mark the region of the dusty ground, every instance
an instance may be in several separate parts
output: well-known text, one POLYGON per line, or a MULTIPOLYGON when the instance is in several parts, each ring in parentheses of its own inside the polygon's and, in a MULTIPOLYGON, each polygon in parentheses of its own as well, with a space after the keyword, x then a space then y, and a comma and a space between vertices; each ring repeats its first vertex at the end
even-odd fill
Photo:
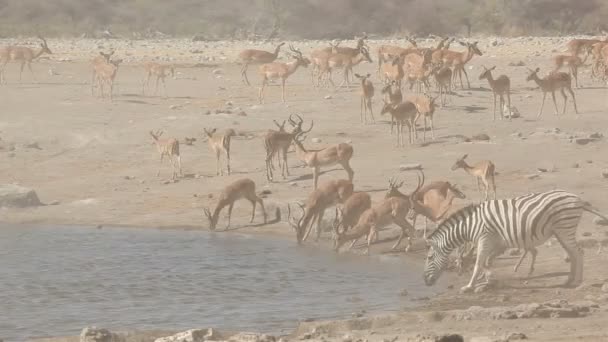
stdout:
MULTIPOLYGON (((605 138, 580 146, 569 137, 586 137, 594 133, 606 134, 607 87, 591 81, 588 67, 579 75, 582 88, 575 90, 581 116, 575 115, 570 101, 565 116, 557 118, 549 99, 541 121, 534 120, 543 96, 534 83, 525 81, 527 68, 540 67, 542 76, 551 68, 550 56, 564 49, 565 38, 481 39, 479 46, 485 56, 474 58, 467 68, 472 90, 457 90, 450 105, 435 112, 435 140, 399 149, 386 121, 378 113, 382 104, 379 94, 374 98, 377 124, 360 125, 357 87, 338 90, 311 88, 309 70, 298 70, 288 81, 288 104, 280 103, 280 87, 270 86, 266 93, 266 105, 256 103, 258 77, 253 66, 248 73, 254 87, 245 86, 239 78, 239 66, 233 63, 237 52, 250 44, 226 42, 210 44, 181 41, 48 41, 54 54, 34 64, 37 82, 25 71, 22 84, 18 82, 18 66, 9 63, 6 73, 7 85, 0 86, 0 130, 5 149, 0 152, 0 181, 34 188, 43 202, 59 204, 31 209, 0 209, 1 221, 16 223, 61 223, 68 224, 206 228, 201 209, 216 202, 210 194, 217 194, 227 183, 243 176, 255 180, 259 190, 271 190, 265 201, 271 220, 277 206, 283 209, 285 203, 304 199, 313 187, 309 169, 296 167, 300 165, 290 153, 291 177, 269 184, 264 173, 264 151, 260 135, 273 126, 272 119, 282 120, 294 112, 316 123, 305 146, 314 149, 345 141, 352 142, 355 152, 352 162, 357 190, 370 191, 374 199, 382 198, 389 177, 396 176, 406 181, 406 190, 416 185, 414 173, 398 171, 401 164, 422 163, 428 180, 448 180, 459 185, 472 202, 480 198, 473 179, 462 171, 449 171, 456 158, 468 152, 470 162, 490 158, 497 166, 498 197, 510 197, 533 191, 562 188, 580 195, 608 213, 607 180, 601 176, 607 162, 601 153, 607 146, 605 138), (91 68, 88 61, 100 47, 117 49, 116 58, 125 58, 126 63, 120 67, 114 102, 100 99, 90 95, 91 68), (496 76, 503 73, 511 78, 513 103, 524 117, 511 121, 492 121, 492 95, 486 81, 478 81, 481 65, 497 66, 496 76), (165 185, 172 169, 166 162, 161 168, 161 178, 156 177, 159 157, 147 131, 163 128, 167 137, 200 139, 192 146, 181 145, 185 178, 165 185), (202 136, 202 127, 233 128, 241 135, 232 142, 232 176, 215 177, 215 161, 202 136), (168 98, 141 94, 143 76, 141 61, 155 58, 179 63, 177 79, 167 81, 168 98), (488 133, 491 142, 465 143, 460 137, 488 133), (231 108, 234 114, 214 114, 216 109, 231 108), (219 64, 211 67, 195 67, 196 63, 219 64), (35 141, 41 149, 25 147, 35 141), (521 60, 526 66, 508 66, 521 60), (538 167, 550 170, 539 174, 538 167), (14 151, 5 147, 14 143, 14 151), (243 110, 247 116, 236 115, 243 110)), ((585 285, 577 291, 555 287, 565 279, 561 250, 555 246, 541 248, 535 276, 527 282, 511 272, 513 257, 499 259, 497 277, 506 280, 503 287, 483 295, 457 295, 453 292, 432 299, 425 310, 463 309, 473 305, 504 306, 562 298, 599 300, 599 285, 606 279, 605 255, 595 256, 593 246, 606 238, 606 229, 593 224, 591 216, 585 215, 578 234, 586 244, 585 285)), ((400 315, 383 328, 387 335, 442 330, 484 335, 497 330, 520 330, 539 340, 599 340, 607 314, 601 310, 584 319, 492 321, 416 321, 421 312, 400 315)), ((233 213, 234 230, 294 237, 286 223, 248 226, 249 203, 237 203, 233 213)), ((293 42, 306 53, 323 42, 293 42)), ((345 172, 337 169, 321 176, 321 181, 346 176, 345 172)), ((359 65, 355 70, 375 74, 376 63, 359 65)), ((466 278, 456 278, 455 289, 464 284, 466 278)), ((369 41, 372 51, 384 41, 369 41)), ((382 339, 371 334, 367 328, 368 340, 382 339)), ((385 248, 375 245, 372 254, 385 248)))

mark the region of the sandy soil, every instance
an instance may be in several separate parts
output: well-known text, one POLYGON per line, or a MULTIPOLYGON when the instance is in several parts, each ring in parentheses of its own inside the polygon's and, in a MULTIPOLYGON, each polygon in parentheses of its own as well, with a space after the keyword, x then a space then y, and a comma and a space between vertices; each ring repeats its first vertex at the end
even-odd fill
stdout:
MULTIPOLYGON (((370 192, 374 200, 383 197, 389 176, 405 180, 407 190, 416 185, 415 173, 398 171, 401 164, 422 163, 428 180, 448 180, 459 185, 472 202, 480 199, 474 180, 462 171, 449 171, 455 159, 468 152, 470 162, 490 158, 497 166, 498 197, 510 197, 533 191, 562 188, 580 195, 608 213, 607 181, 601 174, 607 163, 601 152, 608 146, 603 138, 581 146, 571 138, 606 132, 607 87, 591 81, 588 67, 579 72, 582 89, 575 89, 580 115, 575 115, 570 101, 565 116, 557 118, 549 98, 541 121, 534 120, 543 96, 534 83, 525 81, 528 67, 540 67, 542 76, 552 67, 550 56, 563 50, 567 38, 521 38, 516 39, 490 38, 480 40, 479 46, 485 56, 474 58, 467 68, 472 89, 457 90, 450 105, 435 112, 435 139, 402 148, 396 147, 396 136, 389 134, 388 117, 380 117, 381 96, 374 97, 377 124, 359 124, 359 99, 356 85, 338 90, 312 88, 309 70, 298 70, 288 81, 288 104, 280 103, 280 87, 270 86, 266 93, 266 104, 258 105, 256 67, 249 68, 252 87, 245 86, 239 78, 239 66, 233 63, 239 50, 251 44, 243 42, 193 43, 186 41, 137 41, 49 40, 54 54, 35 63, 36 83, 26 70, 18 83, 18 66, 10 63, 6 72, 7 85, 0 86, 0 133, 4 147, 14 144, 15 150, 0 150, 0 181, 34 188, 43 202, 59 204, 29 209, 0 209, 0 221, 12 223, 108 225, 206 229, 201 208, 215 205, 215 195, 229 182, 245 176, 254 180, 259 189, 272 192, 264 199, 271 219, 286 203, 304 199, 312 187, 311 173, 289 154, 292 177, 268 184, 264 170, 264 150, 260 136, 274 126, 272 119, 283 120, 295 112, 316 123, 305 146, 319 148, 341 142, 351 142, 355 150, 352 162, 357 190, 370 192), (88 62, 100 47, 117 49, 116 57, 127 61, 119 70, 114 102, 90 96, 91 67, 88 62), (486 81, 477 80, 482 66, 498 66, 495 76, 504 73, 512 79, 512 101, 524 118, 492 121, 492 94, 486 81), (161 166, 161 177, 156 177, 159 158, 148 131, 162 128, 168 138, 197 137, 195 146, 181 146, 185 177, 174 183, 166 182, 172 173, 168 162, 161 166), (239 133, 232 146, 232 176, 215 177, 215 160, 203 138, 202 127, 233 128, 239 133), (172 61, 179 65, 177 79, 167 81, 167 97, 142 95, 141 86, 144 76, 141 61, 152 59, 172 61), (492 138, 489 142, 464 142, 462 136, 468 137, 484 132, 492 138), (229 108, 236 114, 215 114, 215 110, 229 108), (41 149, 25 147, 35 141, 41 149), (522 60, 525 66, 509 66, 522 60)), ((593 224, 591 216, 585 215, 578 232, 586 248, 585 283, 580 289, 564 289, 557 286, 566 279, 561 248, 554 246, 541 247, 534 278, 527 280, 511 271, 516 257, 503 257, 497 261, 497 277, 504 280, 498 288, 482 295, 457 295, 456 291, 467 279, 455 278, 454 289, 432 299, 419 310, 377 319, 388 324, 362 326, 361 336, 373 341, 392 335, 403 337, 420 333, 467 332, 467 336, 488 335, 497 331, 519 330, 535 340, 558 341, 582 340, 597 341, 604 334, 605 306, 585 318, 499 320, 443 320, 423 319, 428 312, 467 308, 471 306, 506 306, 556 299, 604 301, 599 288, 606 278, 605 255, 595 255, 596 242, 606 240, 606 229, 593 224)), ((233 213, 233 231, 282 235, 293 239, 293 231, 283 222, 260 225, 247 225, 251 205, 238 202, 233 213)), ((348 325, 334 321, 330 336, 342 336, 348 325)), ((306 53, 324 42, 292 42, 306 53)), ((320 180, 346 177, 345 171, 332 168, 320 180)), ((356 71, 375 74, 376 63, 357 66, 356 71)), ((369 41, 372 51, 385 41, 369 41)), ((372 247, 372 254, 387 249, 381 245, 372 247)), ((413 256, 422 259, 421 253, 414 251, 413 256)), ((271 43, 260 47, 271 50, 271 43)))

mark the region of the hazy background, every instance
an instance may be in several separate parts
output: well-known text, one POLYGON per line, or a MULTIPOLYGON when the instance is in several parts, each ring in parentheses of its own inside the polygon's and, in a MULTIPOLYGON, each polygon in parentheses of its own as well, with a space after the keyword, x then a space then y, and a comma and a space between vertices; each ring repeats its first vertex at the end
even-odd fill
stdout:
POLYGON ((576 33, 597 34, 608 28, 608 0, 602 0, 44 0, 0 0, 0 36, 30 35, 38 31, 48 36, 81 36, 100 37, 104 34, 128 38, 158 38, 166 36, 199 36, 203 39, 260 38, 276 37, 289 38, 349 38, 362 32, 381 35, 472 34, 485 34, 511 36, 528 35, 554 35, 576 33))

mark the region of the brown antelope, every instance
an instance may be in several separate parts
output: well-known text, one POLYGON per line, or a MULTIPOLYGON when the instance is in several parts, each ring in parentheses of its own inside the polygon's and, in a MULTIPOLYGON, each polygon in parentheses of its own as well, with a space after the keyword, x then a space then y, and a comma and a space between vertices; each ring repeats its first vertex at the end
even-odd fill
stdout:
POLYGON ((247 76, 247 69, 250 64, 263 64, 270 63, 274 62, 277 58, 279 54, 280 48, 286 43, 282 42, 276 46, 274 53, 262 50, 248 49, 241 51, 238 56, 243 66, 241 70, 241 76, 243 81, 248 85, 250 85, 247 76))
POLYGON ((554 72, 559 71, 563 66, 567 66, 569 70, 571 76, 575 81, 575 87, 579 89, 578 80, 578 68, 584 65, 589 55, 588 52, 582 60, 579 56, 559 55, 554 56, 553 60, 555 65, 554 72))
POLYGON ((511 111, 510 88, 510 79, 505 75, 501 75, 494 79, 492 75, 492 71, 495 70, 496 66, 494 66, 488 69, 484 66, 482 66, 484 70, 479 76, 479 80, 487 79, 493 93, 494 103, 493 118, 495 121, 496 109, 496 99, 498 95, 500 99, 499 104, 501 113, 500 118, 501 120, 504 115, 503 111, 504 103, 504 96, 506 95, 507 99, 508 111, 509 120, 511 120, 511 111))
POLYGON ((452 91, 451 86, 452 74, 452 70, 448 67, 436 65, 431 72, 435 79, 438 89, 439 93, 440 103, 443 108, 447 103, 447 96, 451 95, 452 91))
POLYGON ((397 242, 393 245, 392 250, 396 250, 405 235, 407 236, 408 244, 405 249, 407 253, 411 247, 411 237, 414 231, 413 227, 407 222, 406 218, 409 208, 409 204, 406 200, 396 197, 385 199, 380 203, 374 206, 362 213, 356 225, 348 231, 338 234, 333 248, 338 251, 342 245, 349 241, 353 241, 351 248, 358 239, 363 236, 367 236, 367 246, 365 254, 369 254, 370 244, 378 234, 380 229, 394 223, 402 229, 397 242))
POLYGON ((369 110, 373 123, 375 123, 375 119, 373 115, 372 104, 372 99, 374 95, 374 88, 373 84, 369 79, 372 75, 368 73, 367 75, 362 76, 358 74, 355 74, 356 77, 361 80, 361 92, 360 94, 361 98, 360 115, 361 123, 367 124, 367 111, 369 110))
POLYGON ((454 68, 453 73, 453 82, 455 82, 457 76, 459 77, 461 88, 464 88, 462 81, 462 74, 463 72, 467 80, 468 88, 470 88, 470 84, 466 70, 465 65, 472 59, 474 55, 482 56, 483 55, 477 46, 478 42, 470 43, 458 42, 462 45, 467 47, 467 50, 463 52, 457 52, 449 50, 444 50, 442 57, 442 61, 445 66, 451 66, 454 68))
POLYGON ((96 71, 99 66, 103 64, 109 64, 110 62, 111 56, 116 52, 113 50, 108 53, 105 53, 101 51, 99 52, 99 56, 97 56, 93 59, 92 59, 91 63, 93 67, 92 75, 91 88, 91 95, 94 96, 94 92, 96 80, 97 80, 96 75, 96 71))
MULTIPOLYGON (((422 215, 425 219, 424 235, 426 238, 426 233, 428 225, 428 220, 438 223, 449 215, 449 212, 452 207, 453 200, 457 198, 461 199, 465 199, 466 195, 455 186, 448 182, 444 181, 437 181, 421 187, 413 196, 409 197, 411 201, 410 206, 411 209, 409 213, 408 218, 412 221, 412 225, 415 227, 417 215, 422 215)), ((386 196, 396 196, 389 189, 386 196)))
POLYGON ((539 119, 542 113, 547 93, 551 92, 552 97, 555 107, 556 115, 559 115, 558 109, 555 97, 555 91, 559 90, 564 98, 564 104, 562 114, 563 116, 565 113, 567 101, 567 96, 564 89, 568 90, 572 97, 576 114, 579 114, 577 107, 575 95, 571 86, 571 78, 569 74, 562 72, 557 72, 551 73, 541 79, 538 75, 540 68, 535 69, 537 70, 528 69, 530 73, 527 78, 527 81, 534 81, 539 86, 543 93, 543 98, 540 110, 536 118, 539 119))
POLYGON ((149 83, 152 76, 156 76, 154 96, 157 94, 159 82, 163 81, 162 82, 164 91, 166 97, 167 93, 165 79, 170 74, 174 79, 175 75, 175 69, 173 65, 160 64, 155 62, 145 62, 143 66, 147 76, 142 85, 142 94, 146 95, 145 94, 145 90, 149 83))
POLYGON ((417 91, 421 93, 424 86, 428 92, 430 86, 428 79, 432 71, 431 58, 433 50, 429 49, 427 50, 422 50, 421 54, 410 54, 404 57, 404 67, 405 77, 408 81, 410 85, 409 90, 413 89, 414 84, 418 84, 417 91))
POLYGON ((597 39, 573 39, 567 43, 566 48, 567 46, 567 52, 569 52, 571 56, 577 56, 587 48, 597 43, 608 42, 608 37, 603 40, 597 39))
POLYGON ((325 210, 340 203, 344 203, 353 193, 354 187, 351 181, 342 179, 340 180, 331 180, 324 183, 318 188, 314 190, 308 197, 304 205, 298 204, 303 212, 301 217, 296 220, 291 220, 291 207, 288 203, 288 221, 295 230, 298 244, 300 244, 307 239, 316 222, 316 240, 320 239, 322 221, 325 210))
POLYGON ((216 155, 216 175, 223 175, 223 170, 221 166, 220 159, 221 152, 225 152, 226 157, 227 172, 229 176, 231 172, 230 165, 230 151, 231 137, 236 135, 234 129, 227 129, 223 134, 216 133, 217 129, 208 130, 204 127, 204 132, 208 138, 207 140, 210 148, 216 155))
POLYGON ((310 60, 302 56, 301 52, 290 45, 290 49, 294 54, 292 55, 293 61, 286 63, 275 62, 261 65, 259 71, 262 77, 262 83, 260 88, 258 97, 260 104, 263 103, 264 96, 264 91, 269 79, 281 79, 282 95, 282 101, 285 102, 285 85, 286 79, 296 71, 299 66, 307 67, 310 63, 310 60))
POLYGON ((18 46, 10 46, 0 49, 0 84, 4 83, 4 69, 8 62, 13 61, 20 63, 20 69, 19 80, 21 83, 23 70, 26 64, 34 80, 36 79, 31 66, 31 62, 45 53, 52 54, 51 50, 48 48, 46 40, 41 35, 36 36, 41 40, 40 46, 40 50, 35 51, 28 47, 18 46))
POLYGON ((599 78, 602 73, 600 69, 605 68, 605 64, 604 61, 606 56, 608 52, 608 48, 604 48, 608 45, 608 42, 599 42, 601 43, 596 43, 592 45, 589 51, 592 57, 593 61, 591 70, 591 74, 592 78, 599 78))
POLYGON ((409 143, 413 145, 416 134, 415 124, 418 117, 418 111, 415 104, 409 100, 398 104, 385 103, 380 115, 383 115, 390 112, 391 118, 391 133, 394 121, 397 125, 397 134, 398 142, 397 146, 404 146, 403 139, 403 127, 407 125, 409 136, 409 143), (412 137, 412 130, 414 133, 414 137, 412 137))
MULTIPOLYGON (((352 240, 356 240, 363 236, 368 236, 367 249, 367 255, 369 252, 369 247, 374 238, 377 237, 378 230, 386 226, 393 222, 401 228, 401 233, 397 241, 392 247, 394 251, 402 241, 403 237, 407 235, 408 241, 408 245, 404 251, 408 252, 411 246, 411 237, 414 236, 414 227, 407 222, 406 217, 410 209, 410 198, 397 191, 398 196, 387 197, 379 204, 365 211, 360 217, 356 225, 349 231, 338 235, 334 247, 336 251, 345 243, 352 240)), ((397 184, 394 179, 389 179, 389 189, 399 189, 404 183, 397 184)), ((422 179, 418 175, 418 186, 412 193, 412 195, 418 191, 424 182, 424 175, 421 171, 422 175, 422 179)))
POLYGON ((109 89, 109 96, 110 100, 113 100, 113 92, 115 79, 119 65, 122 63, 122 58, 117 60, 113 60, 108 63, 103 63, 95 66, 95 73, 96 83, 100 90, 100 97, 104 99, 104 85, 107 85, 109 89))
POLYGON ((304 132, 300 132, 294 136, 293 140, 297 157, 309 167, 313 170, 313 188, 316 190, 321 168, 332 166, 337 164, 341 165, 348 175, 348 179, 352 182, 354 176, 354 172, 349 163, 353 155, 353 149, 352 145, 346 143, 342 143, 319 150, 307 150, 302 144, 304 132))
MULTIPOLYGON (((396 81, 390 81, 392 82, 387 82, 381 92, 384 96, 383 102, 389 103, 393 105, 397 105, 401 103, 403 99, 403 96, 401 90, 397 85, 396 81)), ((393 130, 394 122, 393 116, 391 114, 391 134, 393 134, 393 130)))
POLYGON ((291 145, 296 135, 301 133, 306 134, 312 130, 314 123, 312 120, 309 129, 305 130, 302 129, 303 119, 298 115, 296 115, 297 123, 290 114, 289 121, 293 128, 292 132, 278 131, 269 131, 264 137, 264 145, 266 153, 266 157, 265 161, 266 165, 266 173, 268 181, 273 181, 274 178, 273 171, 272 159, 275 154, 283 158, 283 163, 280 165, 283 178, 289 175, 289 168, 287 162, 287 151, 291 145))
MULTIPOLYGON (((162 167, 163 157, 167 156, 172 166, 173 170, 173 174, 172 179, 175 179, 177 177, 176 166, 176 162, 180 177, 182 174, 181 163, 181 159, 179 147, 179 141, 173 138, 165 139, 159 139, 163 132, 159 130, 155 133, 150 130, 150 134, 153 138, 159 154, 160 156, 160 163, 162 167)), ((160 167, 157 174, 157 178, 160 174, 160 167)))
MULTIPOLYGON (((267 142, 273 140, 272 136, 276 134, 277 133, 284 133, 286 132, 284 127, 287 120, 282 120, 284 121, 280 124, 275 120, 273 118, 273 123, 277 126, 278 130, 269 129, 263 137, 265 149, 266 151, 267 142)), ((278 166, 281 167, 281 160, 282 157, 279 152, 275 153, 277 160, 278 166)), ((270 166, 274 171, 275 169, 272 159, 270 162, 270 166)))
POLYGON ((210 226, 210 230, 214 231, 217 225, 220 213, 224 207, 228 206, 228 221, 226 229, 230 228, 230 223, 232 211, 235 202, 240 199, 246 199, 252 204, 253 208, 250 223, 252 223, 255 218, 256 208, 256 204, 259 203, 262 210, 265 224, 267 223, 267 217, 262 199, 256 195, 256 185, 251 179, 243 178, 233 182, 226 186, 220 194, 213 215, 208 208, 204 208, 204 213, 209 221, 210 226))
POLYGON ((371 207, 371 198, 369 194, 365 192, 358 192, 353 194, 344 202, 342 206, 336 206, 336 215, 333 224, 335 239, 341 233, 348 231, 351 228, 355 226, 363 212, 371 207), (342 232, 340 229, 342 227, 342 232))
POLYGON ((485 200, 489 200, 489 194, 490 188, 492 188, 493 198, 496 199, 495 169, 494 163, 488 160, 483 160, 472 166, 469 165, 465 160, 469 154, 467 154, 456 160, 456 161, 451 168, 452 171, 462 168, 466 172, 476 178, 477 186, 480 196, 482 192, 481 185, 483 183, 485 190, 485 200))
POLYGON ((398 46, 390 45, 382 45, 377 49, 378 63, 378 72, 380 75, 383 64, 389 61, 394 61, 394 57, 399 56, 404 56, 410 53, 416 52, 417 48, 415 42, 412 44, 413 39, 411 41, 409 37, 407 39, 413 46, 409 48, 403 48, 398 46))
POLYGON ((332 54, 328 57, 326 64, 321 66, 318 77, 318 84, 321 85, 321 79, 325 76, 328 81, 335 87, 332 77, 333 70, 338 69, 343 69, 344 79, 339 87, 341 87, 345 84, 350 84, 348 76, 352 71, 353 67, 364 61, 372 62, 371 58, 368 51, 365 47, 361 47, 358 54, 352 57, 350 55, 338 53, 332 54))
MULTIPOLYGON (((432 139, 435 140, 433 118, 436 107, 435 102, 438 97, 431 97, 429 94, 425 93, 426 94, 420 95, 409 96, 408 100, 415 104, 419 116, 422 116, 424 123, 423 137, 423 141, 427 140, 426 139, 427 123, 427 117, 430 123, 432 139)), ((415 131, 415 124, 413 128, 415 131)))
POLYGON ((320 71, 321 68, 326 67, 327 62, 329 58, 332 54, 339 54, 349 56, 353 58, 357 56, 362 48, 367 47, 365 43, 365 39, 367 39, 367 34, 362 37, 355 37, 357 44, 356 48, 339 46, 340 40, 334 44, 330 42, 330 46, 322 49, 313 51, 311 56, 313 59, 313 67, 311 71, 313 76, 313 85, 314 83, 314 71, 320 71))
POLYGON ((444 40, 445 44, 441 47, 439 47, 433 51, 432 56, 432 62, 435 64, 442 65, 443 63, 443 56, 446 50, 448 52, 451 44, 455 39, 456 38, 452 38, 445 41, 444 40))
POLYGON ((396 83, 399 88, 401 87, 401 84, 405 74, 403 67, 403 55, 399 55, 392 58, 391 63, 386 63, 382 64, 381 69, 382 76, 384 76, 384 81, 391 81, 396 83))

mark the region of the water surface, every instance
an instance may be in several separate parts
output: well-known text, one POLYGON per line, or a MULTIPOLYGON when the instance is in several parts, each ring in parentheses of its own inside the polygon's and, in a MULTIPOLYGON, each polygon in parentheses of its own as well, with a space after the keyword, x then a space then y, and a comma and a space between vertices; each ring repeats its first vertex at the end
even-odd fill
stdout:
POLYGON ((431 290, 423 285, 420 266, 403 257, 381 256, 368 257, 337 254, 312 247, 300 247, 288 240, 206 232, 127 228, 39 227, 0 225, 0 337, 8 341, 47 336, 77 335, 84 326, 94 325, 115 330, 182 329, 206 327, 279 333, 292 330, 300 319, 346 317, 357 311, 392 311, 411 304, 408 298, 430 294, 431 290), (410 293, 409 297, 399 295, 404 288, 410 293))

